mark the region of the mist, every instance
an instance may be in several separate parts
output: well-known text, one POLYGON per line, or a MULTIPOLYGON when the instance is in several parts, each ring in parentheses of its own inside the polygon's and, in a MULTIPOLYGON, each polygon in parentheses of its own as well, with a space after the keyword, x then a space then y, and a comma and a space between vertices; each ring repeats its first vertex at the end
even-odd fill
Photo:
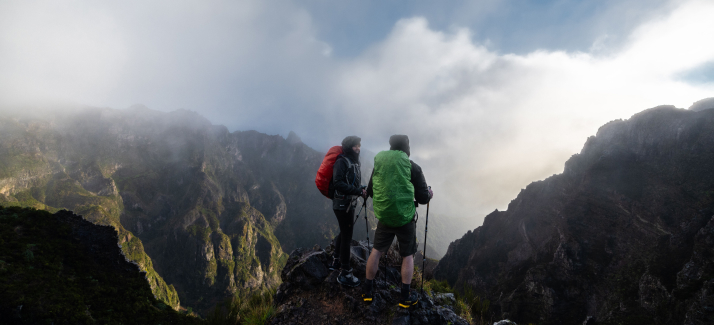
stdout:
MULTIPOLYGON (((86 105, 101 107, 126 108, 138 102, 158 111, 190 110, 232 130, 252 130, 285 136, 293 130, 310 146, 323 152, 349 134, 361 136, 363 148, 375 153, 387 149, 390 134, 407 134, 410 138, 412 159, 421 166, 436 195, 430 208, 434 215, 447 215, 463 221, 462 232, 480 225, 485 215, 496 209, 503 210, 528 183, 562 172, 566 159, 579 152, 587 137, 608 121, 627 118, 644 109, 664 104, 686 108, 699 99, 714 96, 714 80, 710 68, 713 61, 714 2, 706 1, 675 1, 658 3, 657 11, 631 15, 638 24, 617 30, 573 30, 573 38, 587 34, 590 46, 560 47, 558 42, 547 41, 514 51, 493 44, 487 30, 472 30, 473 26, 444 24, 442 20, 412 12, 392 18, 385 33, 361 41, 364 45, 348 55, 336 55, 323 21, 316 21, 316 9, 296 1, 247 1, 98 3, 86 1, 63 2, 0 2, 0 103, 7 114, 36 109, 59 110, 86 105)), ((545 34, 531 35, 520 29, 519 38, 545 39, 545 34)), ((598 16, 598 23, 608 25, 607 16, 598 16)), ((342 40, 358 35, 343 35, 342 40)))

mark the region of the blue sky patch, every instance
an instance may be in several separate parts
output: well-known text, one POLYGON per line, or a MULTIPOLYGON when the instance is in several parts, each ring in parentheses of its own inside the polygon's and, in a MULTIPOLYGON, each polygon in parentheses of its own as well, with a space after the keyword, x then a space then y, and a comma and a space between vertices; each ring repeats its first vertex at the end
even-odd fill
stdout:
POLYGON ((689 70, 683 73, 679 77, 680 79, 693 84, 697 84, 714 83, 714 61, 711 61, 689 70))

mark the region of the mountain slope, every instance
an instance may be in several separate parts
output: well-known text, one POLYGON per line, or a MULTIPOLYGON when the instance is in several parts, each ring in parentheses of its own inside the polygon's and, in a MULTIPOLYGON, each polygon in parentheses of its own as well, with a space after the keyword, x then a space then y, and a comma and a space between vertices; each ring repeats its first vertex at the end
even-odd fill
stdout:
POLYGON ((252 131, 229 133, 225 127, 212 125, 197 114, 186 111, 163 113, 137 106, 126 110, 88 108, 70 112, 52 113, 31 117, 7 117, 0 119, 0 204, 53 209, 67 208, 98 224, 111 225, 117 229, 124 253, 149 273, 155 295, 177 307, 179 296, 183 304, 204 312, 224 297, 278 285, 279 272, 287 257, 282 248, 325 242, 338 229, 328 202, 314 188, 314 176, 323 156, 297 140, 267 135, 252 131))
POLYGON ((70 209, 96 224, 113 226, 119 232, 119 243, 126 255, 147 273, 147 279, 156 297, 176 309, 179 305, 178 296, 173 286, 167 285, 154 269, 152 261, 145 253, 141 241, 120 224, 120 215, 123 210, 123 203, 113 180, 105 175, 113 173, 113 166, 101 166, 96 163, 84 169, 75 161, 66 159, 75 157, 63 155, 66 147, 62 142, 67 140, 51 128, 51 123, 39 120, 23 121, 5 118, 0 120, 0 205, 29 207, 57 211, 62 208, 70 209))
POLYGON ((576 324, 588 319, 599 324, 703 324, 714 321, 714 259, 711 250, 714 234, 714 110, 691 111, 664 106, 644 111, 625 121, 613 121, 601 127, 595 137, 589 138, 581 152, 566 162, 564 173, 530 184, 509 205, 507 211, 495 211, 487 216, 483 225, 453 242, 435 270, 435 276, 457 287, 471 288, 492 301, 492 310, 497 316, 523 322, 546 324, 576 324))
POLYGON ((117 246, 117 232, 111 227, 95 225, 66 211, 61 211, 54 214, 33 209, 9 208, 0 207, 0 313, 3 324, 114 324, 127 323, 156 324, 160 323, 181 324, 198 324, 198 319, 179 314, 154 297, 146 280, 147 274, 141 271, 135 264, 128 262, 122 252, 117 246))

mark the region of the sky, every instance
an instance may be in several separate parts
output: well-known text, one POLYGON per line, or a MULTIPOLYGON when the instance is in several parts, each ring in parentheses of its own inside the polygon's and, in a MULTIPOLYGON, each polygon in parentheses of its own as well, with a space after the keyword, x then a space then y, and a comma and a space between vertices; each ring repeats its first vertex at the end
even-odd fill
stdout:
POLYGON ((504 209, 527 184, 562 172, 566 159, 580 151, 587 137, 596 134, 598 127, 614 119, 626 119, 644 109, 666 104, 684 108, 701 99, 714 95, 714 1, 557 0, 549 1, 508 0, 386 1, 357 0, 125 1, 5 1, 0 1, 0 105, 8 110, 86 105, 121 109, 139 103, 157 111, 192 110, 232 130, 252 130, 286 136, 292 129, 311 147, 323 152, 349 134, 361 136, 363 148, 375 152, 387 149, 390 134, 408 134, 413 160, 421 166, 436 195, 430 211, 469 220, 463 231, 480 225, 488 212, 504 209))

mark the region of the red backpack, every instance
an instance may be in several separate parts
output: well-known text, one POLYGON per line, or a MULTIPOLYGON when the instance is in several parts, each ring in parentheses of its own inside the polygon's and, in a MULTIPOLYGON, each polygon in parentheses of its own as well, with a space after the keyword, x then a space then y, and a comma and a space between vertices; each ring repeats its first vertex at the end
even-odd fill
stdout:
POLYGON ((332 189, 329 187, 332 182, 333 172, 333 167, 335 162, 339 155, 343 153, 341 146, 334 146, 329 149, 322 162, 317 172, 315 180, 316 185, 320 192, 325 196, 331 199, 334 194, 332 189))

